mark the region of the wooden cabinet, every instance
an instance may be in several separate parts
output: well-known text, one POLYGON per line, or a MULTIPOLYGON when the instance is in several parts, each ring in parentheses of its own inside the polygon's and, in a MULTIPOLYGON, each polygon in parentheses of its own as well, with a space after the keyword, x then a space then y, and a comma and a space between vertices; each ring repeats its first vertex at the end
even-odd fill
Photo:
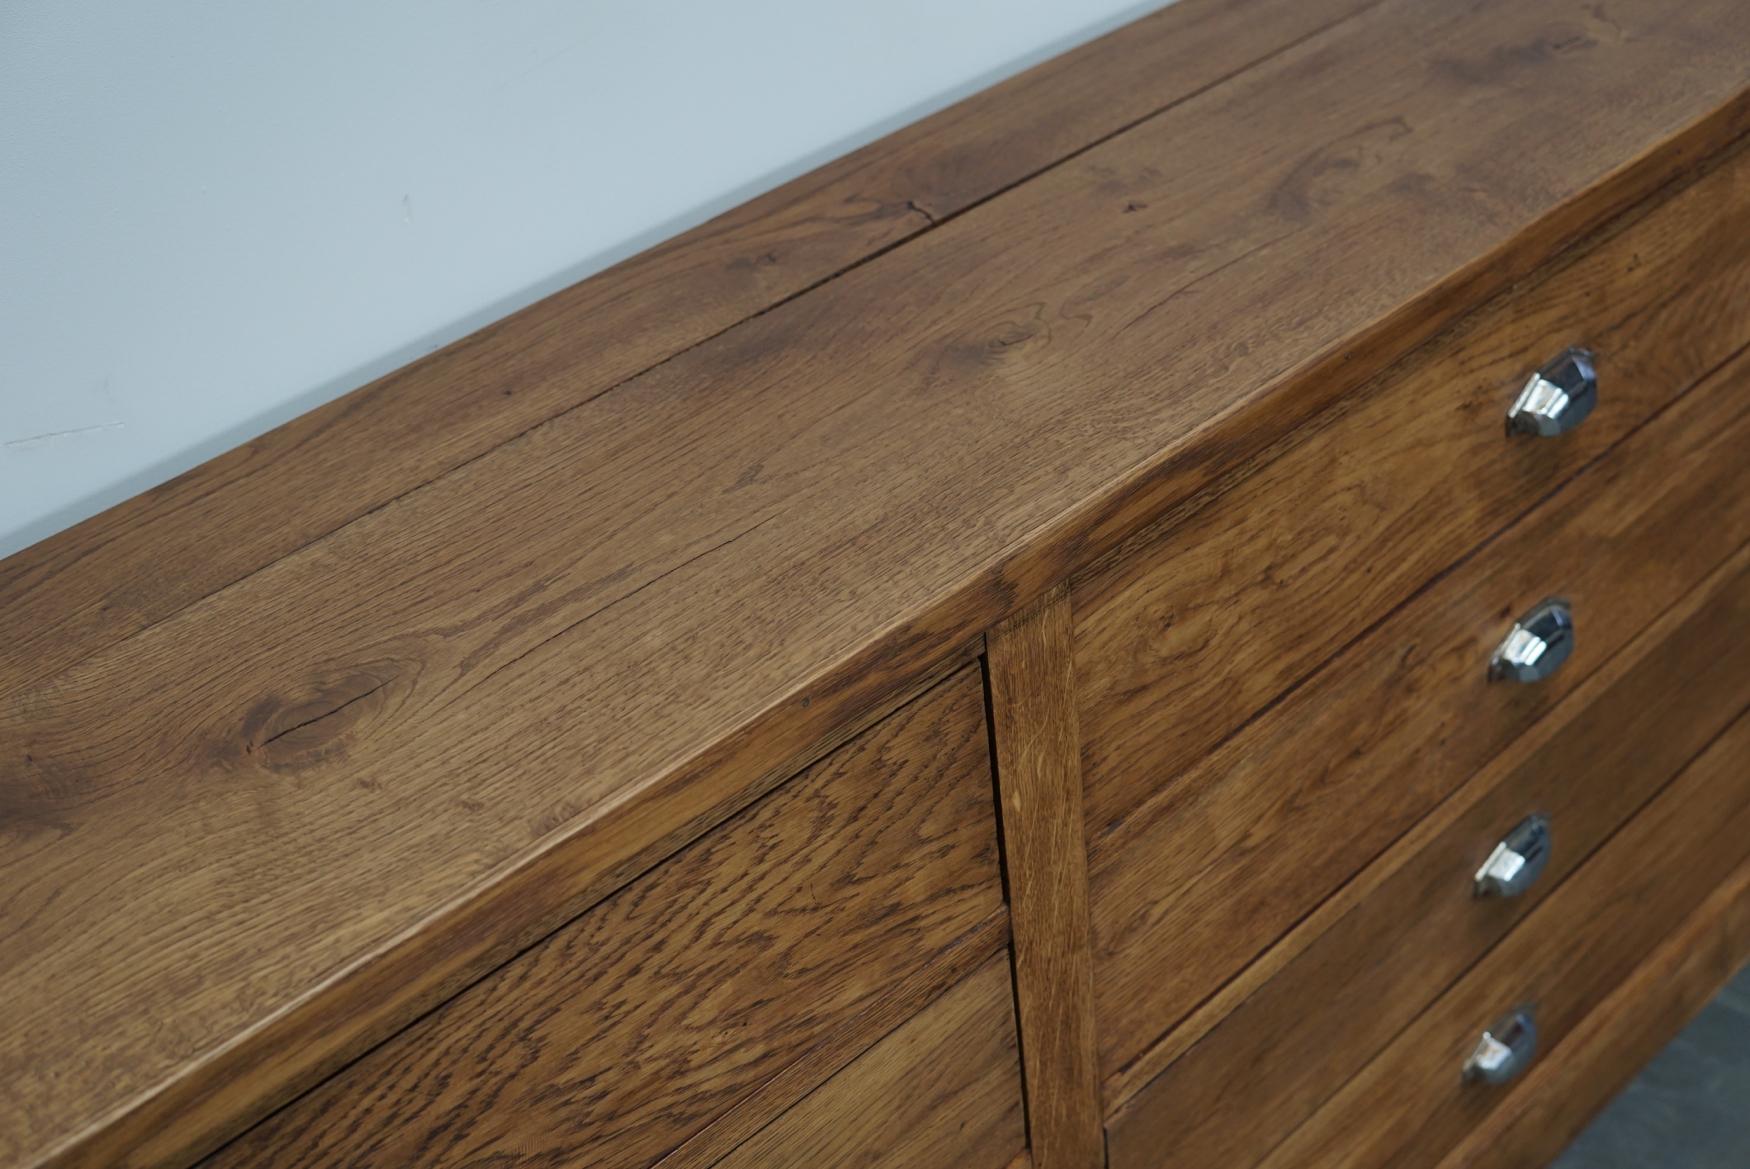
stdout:
POLYGON ((1750 656, 1750 12, 1741 1, 1183 0, 886 138, 0 564, 0 1169, 440 1167, 1091 1169, 1527 1165, 1545 1158, 1750 952, 1750 656), (1476 875, 1529 817, 1550 831, 1528 890, 1479 898, 1476 875), (1583 422, 1509 434, 1508 409, 1528 393, 1550 417, 1590 400, 1583 422), (1559 596, 1574 636, 1554 650, 1515 621, 1559 596), (1530 1062, 1495 1022, 1523 1009, 1538 1030, 1530 1062), (1525 681, 1490 676, 1511 634, 1525 681), (1584 348, 1596 385, 1550 364, 1584 348), (1463 1074, 1487 1029, 1488 1081, 1463 1074))

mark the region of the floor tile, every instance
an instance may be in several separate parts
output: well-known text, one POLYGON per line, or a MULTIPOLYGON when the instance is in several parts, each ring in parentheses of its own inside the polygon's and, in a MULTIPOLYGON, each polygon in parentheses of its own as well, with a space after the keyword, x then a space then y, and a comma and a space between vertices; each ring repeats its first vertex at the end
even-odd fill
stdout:
POLYGON ((1750 968, 1745 969, 1606 1107, 1557 1160, 1553 1169, 1746 1169, 1750 1164, 1750 968))

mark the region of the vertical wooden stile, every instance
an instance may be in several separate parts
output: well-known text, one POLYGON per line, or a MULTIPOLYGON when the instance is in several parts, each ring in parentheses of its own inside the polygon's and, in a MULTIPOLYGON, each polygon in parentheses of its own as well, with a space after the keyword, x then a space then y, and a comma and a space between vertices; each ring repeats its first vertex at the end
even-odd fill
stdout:
POLYGON ((1036 1169, 1096 1169, 1105 1163, 1093 1009, 1087 867, 1069 593, 1061 584, 1031 608, 992 630, 987 639, 988 682, 1015 963, 1015 978, 1030 1140, 1036 1169))

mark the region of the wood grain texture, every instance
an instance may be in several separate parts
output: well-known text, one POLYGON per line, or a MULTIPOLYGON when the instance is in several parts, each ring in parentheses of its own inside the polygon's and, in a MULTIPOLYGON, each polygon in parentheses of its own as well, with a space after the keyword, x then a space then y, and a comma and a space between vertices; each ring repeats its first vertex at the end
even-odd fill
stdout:
POLYGON ((753 316, 938 225, 1070 156, 1371 5, 1374 0, 1184 0, 1071 51, 828 164, 505 319, 0 563, 0 695, 42 678, 203 598, 538 425, 753 316))
POLYGON ((1305 684, 1163 790, 1091 855, 1096 1005, 1108 1101, 1124 1100, 1159 1069, 1145 1054, 1150 1046, 1445 798, 1642 629, 1750 539, 1750 466, 1741 457, 1750 437, 1750 356, 1741 355, 1327 664, 1305 684), (1533 687, 1487 682, 1487 657, 1519 613, 1552 593, 1568 596, 1575 606, 1579 649, 1559 674, 1533 687))
POLYGON ((1009 964, 1004 954, 984 964, 975 974, 883 1039, 836 1076, 718 1163, 719 1169, 964 1169, 1005 1169, 1026 1142, 1009 964))
POLYGON ((61 1088, 0 1099, 0 1157, 30 1164, 147 1164, 206 1146, 441 1000, 751 800, 916 687, 983 630, 1283 434, 1472 306, 1742 134, 1750 18, 1734 0, 1622 0, 1603 16, 1581 0, 1535 5, 1388 0, 821 287, 666 362, 0 704, 9 928, 29 963, 0 966, 0 991, 37 1025, 0 1036, 0 1077, 61 1088))
MULTIPOLYGON (((598 1169, 643 1169, 747 1098, 879 1000, 893 985, 940 962, 971 933, 984 943, 958 963, 962 975, 990 956, 1003 913, 981 684, 968 668, 701 840, 216 1154, 210 1167, 517 1166, 587 1164, 598 1169)), ((768 1121, 796 1099, 760 1100, 768 1121)), ((864 1031, 859 1050, 881 1034, 864 1031)))
POLYGON ((1253 1165, 1347 1081, 1750 704, 1750 660, 1719 647, 1750 644, 1750 551, 1748 547, 1614 658, 1611 667, 1572 693, 1530 733, 1502 754, 1373 867, 1390 870, 1346 911, 1317 924, 1320 933, 1119 1110, 1109 1124, 1108 1145, 1112 1167, 1253 1165), (1555 851, 1536 887, 1512 900, 1474 898, 1468 880, 1503 833, 1533 811, 1551 818, 1555 851))
POLYGON ((1519 1169, 1547 1164, 1607 1101, 1687 1023, 1750 958, 1750 869, 1748 865, 1726 882, 1570 1033, 1559 1050, 1538 1061, 1518 1088, 1440 1163, 1439 1169, 1519 1169))
POLYGON ((992 953, 1008 954, 1008 915, 1006 911, 986 918, 983 925, 964 936, 932 964, 897 983, 860 1012, 819 1038, 806 1052, 694 1135, 659 1162, 661 1169, 702 1169, 713 1166, 794 1103, 843 1069, 876 1039, 911 1019, 992 953))
POLYGON ((1295 435, 1298 445, 1186 521, 1161 525, 1076 581, 1076 640, 1089 826, 1094 837, 1110 833, 1136 807, 1428 580, 1535 503, 1750 340, 1750 156, 1740 148, 1703 179, 1609 239, 1513 289, 1295 435), (1580 430, 1553 442, 1504 438, 1501 419, 1529 373, 1575 343, 1597 352, 1603 405, 1580 430))
POLYGON ((1347 1169, 1435 1164, 1519 1087, 1461 1083, 1459 1071, 1481 1031, 1514 1005, 1534 1003, 1542 1056, 1558 1056, 1570 1032, 1636 969, 1664 937, 1728 881, 1750 853, 1750 718, 1749 714, 1735 722, 1593 858, 1520 923, 1500 944, 1260 1165, 1262 1169, 1343 1164, 1347 1169))
POLYGON ((980 927, 964 935, 928 965, 901 980, 859 1012, 820 1037, 805 1053, 767 1080, 661 1160, 658 1169, 707 1169, 747 1141, 788 1107, 837 1074, 863 1053, 872 1041, 911 1019, 991 955, 1000 952, 1008 961, 1008 915, 1006 911, 989 915, 980 927))
POLYGON ((988 684, 1014 953, 1015 992, 1022 1036, 1028 1107, 1029 1145, 1039 1169, 1101 1169, 1105 1162, 1094 1013, 1080 748, 1068 588, 1049 591, 1037 606, 992 630, 987 639, 988 684))

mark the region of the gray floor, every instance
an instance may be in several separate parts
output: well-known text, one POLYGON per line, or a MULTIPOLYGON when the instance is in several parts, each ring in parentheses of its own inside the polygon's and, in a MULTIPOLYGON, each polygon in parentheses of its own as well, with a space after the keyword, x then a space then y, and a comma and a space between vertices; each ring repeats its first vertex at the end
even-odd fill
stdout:
POLYGON ((1554 1169, 1747 1169, 1750 1165, 1750 968, 1740 973, 1692 1023, 1589 1125, 1555 1163, 1554 1169))

